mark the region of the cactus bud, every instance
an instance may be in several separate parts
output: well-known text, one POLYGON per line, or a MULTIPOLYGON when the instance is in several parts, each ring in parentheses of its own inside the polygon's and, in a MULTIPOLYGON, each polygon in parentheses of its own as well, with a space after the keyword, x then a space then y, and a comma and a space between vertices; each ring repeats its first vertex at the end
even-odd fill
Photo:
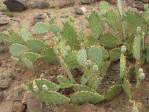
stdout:
POLYGON ((138 70, 139 74, 143 73, 143 69, 141 68, 139 68, 139 72, 138 70))
POLYGON ((137 32, 141 32, 142 28, 141 30, 141 27, 137 27, 137 32))
POLYGON ((18 60, 20 59, 13 56, 11 56, 12 59, 16 61, 20 61, 18 60))
POLYGON ((39 89, 37 85, 35 79, 33 82, 33 89, 36 93, 39 89))
POLYGON ((66 48, 67 51, 71 51, 71 47, 67 45, 66 48))
POLYGON ((47 85, 43 84, 45 85, 42 85, 42 88, 47 91, 48 89, 47 85))
POLYGON ((93 65, 93 71, 96 72, 100 69, 99 68, 98 65, 93 65))
POLYGON ((121 53, 125 53, 127 49, 125 45, 124 44, 121 48, 121 53))
POLYGON ((87 60, 85 63, 86 67, 87 65, 88 67, 92 65, 92 64, 91 60, 87 60))
POLYGON ((145 79, 145 72, 144 74, 143 72, 139 74, 139 80, 141 80, 141 81, 145 79))
POLYGON ((39 89, 37 85, 33 85, 33 89, 36 93, 39 89))

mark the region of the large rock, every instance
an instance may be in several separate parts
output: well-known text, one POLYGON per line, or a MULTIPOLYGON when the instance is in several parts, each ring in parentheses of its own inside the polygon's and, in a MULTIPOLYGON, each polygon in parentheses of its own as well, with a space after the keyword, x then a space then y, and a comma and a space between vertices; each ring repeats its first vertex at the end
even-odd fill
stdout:
POLYGON ((20 12, 21 11, 25 11, 23 10, 27 9, 27 1, 25 0, 5 0, 4 3, 10 11, 20 12))
POLYGON ((33 9, 46 9, 50 7, 50 4, 46 1, 42 0, 44 1, 35 1, 29 4, 29 7, 33 9))

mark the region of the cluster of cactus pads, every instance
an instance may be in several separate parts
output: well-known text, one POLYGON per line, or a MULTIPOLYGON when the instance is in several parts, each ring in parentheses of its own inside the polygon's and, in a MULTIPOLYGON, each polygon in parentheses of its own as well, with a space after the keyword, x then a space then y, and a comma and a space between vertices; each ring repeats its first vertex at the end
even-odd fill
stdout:
POLYGON ((118 6, 116 7, 112 6, 104 1, 100 2, 99 7, 99 11, 93 11, 87 18, 92 34, 91 36, 86 37, 84 33, 80 31, 79 33, 75 30, 73 21, 68 21, 64 23, 62 28, 59 28, 55 22, 51 21, 40 22, 35 25, 35 32, 39 34, 47 34, 52 31, 56 36, 52 39, 53 45, 49 46, 46 42, 33 38, 33 35, 24 28, 19 34, 13 32, 1 33, 0 36, 2 37, 0 41, 7 41, 11 44, 10 47, 10 52, 13 58, 19 62, 24 64, 29 68, 33 68, 35 62, 40 58, 44 58, 48 62, 58 61, 65 70, 66 75, 61 75, 57 77, 57 83, 44 79, 37 79, 27 85, 28 90, 32 92, 33 95, 37 97, 42 101, 48 104, 53 105, 59 105, 67 103, 81 104, 85 103, 89 103, 96 104, 101 102, 110 100, 117 95, 124 91, 127 95, 129 99, 132 99, 130 77, 136 77, 137 83, 137 88, 141 83, 141 82, 145 77, 142 67, 143 64, 149 62, 149 44, 145 44, 145 40, 147 37, 149 32, 147 32, 149 28, 149 9, 146 5, 145 12, 140 13, 133 9, 129 8, 123 7, 121 0, 118 0, 118 6), (99 93, 98 88, 111 65, 115 62, 120 60, 120 81, 114 84, 104 93, 99 93), (79 80, 75 79, 71 71, 76 68, 82 69, 83 73, 79 80), (62 94, 61 91, 66 89, 74 91, 68 95, 62 94), (129 65, 126 63, 130 60, 133 64, 129 65), (135 76, 131 74, 136 74, 135 76))

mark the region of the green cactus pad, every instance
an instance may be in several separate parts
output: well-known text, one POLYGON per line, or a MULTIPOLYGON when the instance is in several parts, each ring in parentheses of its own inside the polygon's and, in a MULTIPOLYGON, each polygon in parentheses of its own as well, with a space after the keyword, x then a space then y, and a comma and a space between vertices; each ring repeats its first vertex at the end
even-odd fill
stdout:
POLYGON ((113 48, 121 44, 122 43, 118 37, 116 37, 110 33, 108 33, 104 34, 104 35, 100 37, 100 44, 104 46, 106 48, 113 48))
POLYGON ((53 49, 51 48, 44 48, 46 49, 42 49, 41 53, 40 53, 44 59, 47 63, 52 63, 56 61, 56 56, 53 49))
POLYGON ((111 27, 115 30, 118 31, 116 30, 121 31, 122 30, 120 22, 121 23, 122 23, 121 20, 121 18, 119 12, 116 8, 113 8, 112 10, 106 13, 105 18, 106 16, 106 21, 109 25, 111 27), (119 24, 118 25, 118 23, 119 23, 119 24))
POLYGON ((85 91, 81 91, 77 92, 71 95, 70 98, 72 103, 77 104, 89 103, 96 104, 102 102, 104 100, 104 96, 101 95, 95 92, 85 91))
POLYGON ((109 3, 105 1, 101 1, 99 5, 99 7, 100 11, 104 13, 110 10, 110 4, 109 3))
POLYGON ((10 51, 11 55, 15 57, 19 57, 23 55, 25 52, 29 51, 29 49, 25 46, 21 44, 15 43, 16 44, 12 44, 10 47, 10 51))
POLYGON ((101 66, 101 64, 103 60, 104 56, 103 55, 103 48, 99 46, 93 46, 89 48, 88 47, 87 52, 88 58, 99 66, 101 66))
POLYGON ((136 37, 134 38, 133 47, 133 55, 136 60, 140 60, 141 58, 141 38, 140 37, 136 37))
POLYGON ((48 47, 48 45, 44 42, 42 40, 32 39, 27 41, 27 45, 32 51, 37 52, 42 52, 40 51, 48 47))
POLYGON ((40 94, 39 92, 40 97, 39 95, 39 97, 41 100, 42 101, 49 104, 50 105, 59 105, 68 104, 70 101, 71 100, 67 97, 59 93, 54 91, 49 91, 51 92, 44 92, 40 94))
POLYGON ((78 35, 74 27, 74 26, 71 25, 70 22, 66 22, 66 24, 65 22, 61 32, 63 39, 65 39, 66 43, 71 46, 72 49, 78 49, 80 45, 79 46, 79 42, 77 38, 78 38, 78 35))
POLYGON ((122 88, 121 85, 116 84, 118 85, 113 85, 113 86, 109 88, 105 94, 105 98, 106 100, 110 100, 114 98, 114 97, 118 95, 122 92, 122 88))
POLYGON ((111 61, 104 61, 102 64, 100 71, 102 77, 104 77, 104 74, 105 76, 111 64, 111 61))
POLYGON ((38 79, 40 80, 35 80, 35 82, 36 82, 38 86, 38 90, 35 91, 33 85, 33 83, 29 83, 27 86, 27 89, 31 92, 33 92, 31 93, 41 101, 50 105, 62 105, 66 103, 69 103, 70 101, 70 99, 68 97, 64 96, 61 94, 55 91, 59 89, 59 87, 55 84, 47 80, 43 79, 38 79), (50 91, 46 90, 43 90, 42 87, 44 85, 46 85, 50 91))
POLYGON ((109 52, 110 56, 110 61, 114 62, 120 59, 121 52, 120 48, 115 48, 113 49, 109 52))
POLYGON ((57 80, 59 83, 60 88, 69 88, 73 86, 74 85, 73 82, 70 81, 67 77, 63 76, 59 76, 58 75, 57 80))
POLYGON ((98 39, 103 32, 103 24, 102 20, 98 14, 97 12, 93 11, 89 17, 87 19, 89 23, 91 29, 93 33, 95 38, 98 39))
POLYGON ((60 86, 48 80, 44 79, 39 79, 34 81, 36 82, 36 83, 39 89, 42 90, 43 89, 43 85, 46 85, 49 91, 58 91, 60 87, 60 86))
POLYGON ((97 91, 85 85, 81 84, 74 84, 73 87, 73 89, 75 92, 80 91, 88 91, 95 92, 97 91))
POLYGON ((128 97, 129 99, 133 99, 132 98, 131 85, 129 81, 125 78, 124 78, 122 86, 124 91, 128 97))
POLYGON ((35 24, 34 28, 34 32, 38 34, 48 33, 50 30, 50 24, 46 22, 39 22, 35 24))
POLYGON ((32 61, 31 62, 28 58, 24 57, 20 57, 22 58, 19 60, 21 65, 21 62, 23 62, 23 65, 29 69, 33 69, 34 65, 32 61), (20 62, 20 60, 21 60, 21 61, 20 62))
POLYGON ((52 24, 50 24, 50 31, 54 33, 56 36, 60 31, 60 30, 58 26, 54 23, 52 24))
POLYGON ((126 56, 123 55, 125 54, 121 54, 120 61, 120 78, 123 79, 125 77, 126 73, 126 56))
POLYGON ((101 82, 102 78, 101 77, 97 75, 92 75, 94 76, 90 77, 87 83, 87 85, 91 88, 96 90, 101 82))
POLYGON ((85 49, 82 49, 78 51, 77 58, 78 63, 83 66, 86 64, 87 58, 87 53, 85 49))
POLYGON ((25 42, 31 39, 33 39, 32 33, 28 31, 28 28, 25 28, 25 27, 21 29, 20 34, 22 38, 25 42))
POLYGON ((4 42, 8 42, 9 40, 9 35, 2 32, 0 32, 0 43, 4 42))
POLYGON ((42 56, 41 55, 36 53, 30 52, 25 52, 23 56, 24 57, 28 59, 33 63, 35 63, 37 60, 38 59, 42 56))
POLYGON ((77 53, 75 52, 69 52, 69 54, 65 56, 65 58, 64 59, 70 69, 74 69, 80 66, 79 65, 79 64, 77 60, 77 53))
POLYGON ((34 64, 41 56, 41 55, 36 53, 30 52, 25 52, 21 58, 20 60, 22 61, 27 68, 32 69, 33 68, 34 64))
POLYGON ((145 21, 143 17, 144 16, 142 16, 135 12, 131 11, 128 11, 124 14, 126 15, 125 18, 128 24, 129 31, 130 29, 133 33, 133 30, 135 32, 138 26, 140 27, 144 25, 145 21))
POLYGON ((26 43, 24 41, 19 34, 12 31, 9 32, 8 42, 10 42, 12 44, 17 43, 22 44, 26 43))
POLYGON ((86 47, 89 47, 94 45, 98 43, 98 41, 92 36, 86 36, 84 42, 86 47))

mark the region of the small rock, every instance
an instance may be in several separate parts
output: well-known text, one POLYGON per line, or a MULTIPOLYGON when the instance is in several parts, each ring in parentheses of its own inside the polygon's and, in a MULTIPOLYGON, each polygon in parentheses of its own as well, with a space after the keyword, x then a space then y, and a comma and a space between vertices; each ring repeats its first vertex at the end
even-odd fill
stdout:
POLYGON ((45 17, 46 19, 45 14, 38 14, 34 16, 34 23, 39 22, 40 22, 44 21, 45 17))
POLYGON ((50 7, 49 3, 45 1, 36 1, 30 4, 30 8, 36 9, 34 8, 41 9, 45 9, 50 7))
POLYGON ((0 26, 3 26, 8 24, 10 20, 7 16, 3 15, 0 15, 0 26))
POLYGON ((81 7, 80 9, 80 7, 76 7, 75 9, 75 13, 78 15, 84 15, 85 11, 86 13, 86 8, 85 7, 81 7))
POLYGON ((10 11, 14 11, 19 12, 23 11, 27 9, 27 1, 25 0, 5 0, 4 3, 10 11))
POLYGON ((42 104, 39 100, 34 97, 33 97, 31 93, 26 92, 24 95, 24 97, 22 101, 23 104, 26 105, 27 109, 27 112, 42 112, 42 104))

